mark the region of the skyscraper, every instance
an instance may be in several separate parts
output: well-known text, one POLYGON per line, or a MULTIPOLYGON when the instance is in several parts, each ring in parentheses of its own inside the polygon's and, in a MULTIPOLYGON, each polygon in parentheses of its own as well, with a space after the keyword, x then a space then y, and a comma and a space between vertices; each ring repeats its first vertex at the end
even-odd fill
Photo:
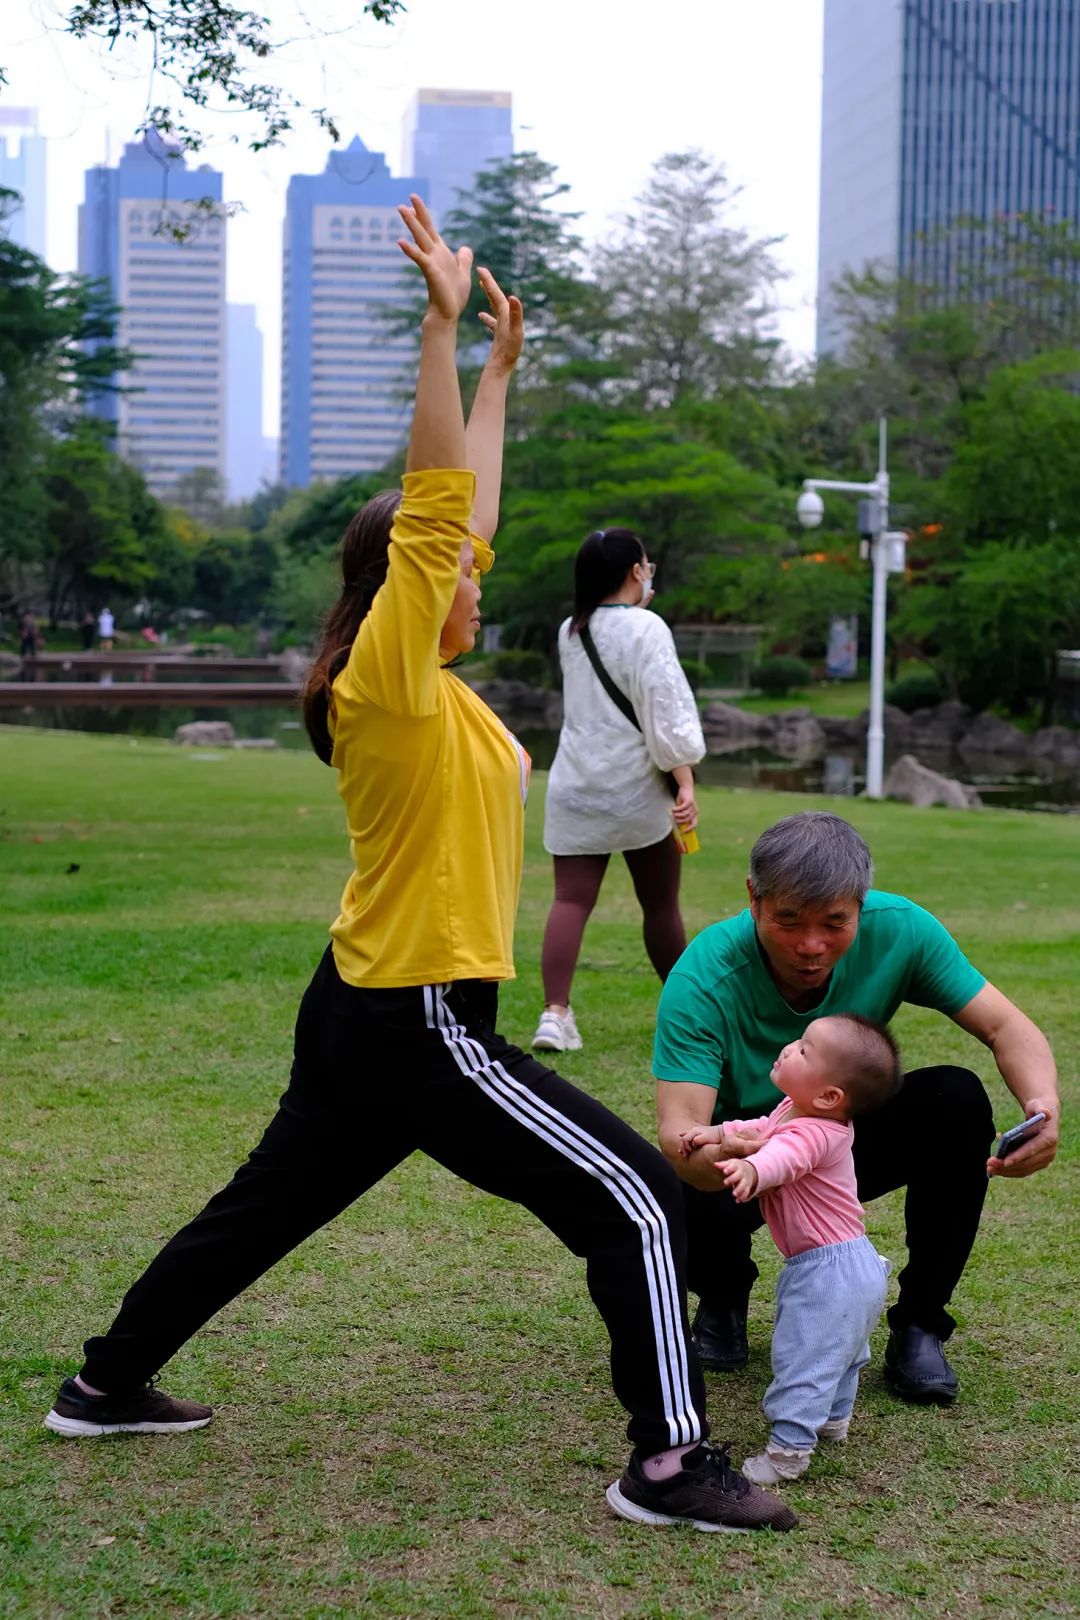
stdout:
POLYGON ((37 131, 37 115, 34 109, 0 106, 0 187, 18 193, 22 200, 8 215, 1 228, 8 238, 42 258, 46 258, 46 141, 37 131))
MULTIPOLYGON (((818 322, 818 351, 827 350, 840 335, 828 290, 843 272, 875 261, 946 291, 965 266, 963 240, 947 243, 941 228, 967 220, 986 221, 1022 213, 1057 222, 1080 220, 1080 10, 1073 0, 826 0, 822 112, 818 322)), ((973 235, 969 250, 980 251, 973 235)))
POLYGON ((506 92, 426 88, 418 91, 406 113, 403 164, 405 171, 425 175, 429 184, 429 205, 439 222, 457 205, 459 192, 470 193, 477 173, 490 162, 504 160, 513 154, 512 97, 506 92))
POLYGON ((248 499, 259 489, 265 474, 265 442, 262 431, 263 380, 263 335, 257 323, 256 306, 229 303, 227 307, 226 472, 229 499, 233 501, 248 499))
POLYGON ((395 209, 414 191, 427 198, 427 181, 417 177, 392 178, 382 153, 371 152, 356 137, 345 150, 332 150, 322 175, 293 175, 288 187, 284 239, 281 479, 292 487, 382 467, 396 453, 406 437, 412 407, 403 395, 407 359, 413 351, 413 338, 391 334, 383 312, 419 287, 396 243, 404 227, 395 209))
POLYGON ((120 309, 118 342, 136 353, 135 369, 121 380, 128 392, 100 397, 99 412, 117 422, 119 451, 141 468, 155 493, 167 494, 180 476, 204 468, 225 476, 226 319, 225 312, 225 221, 220 215, 222 176, 205 165, 189 171, 183 157, 152 134, 127 146, 116 168, 100 165, 87 171, 79 221, 79 268, 82 273, 108 280, 120 309))

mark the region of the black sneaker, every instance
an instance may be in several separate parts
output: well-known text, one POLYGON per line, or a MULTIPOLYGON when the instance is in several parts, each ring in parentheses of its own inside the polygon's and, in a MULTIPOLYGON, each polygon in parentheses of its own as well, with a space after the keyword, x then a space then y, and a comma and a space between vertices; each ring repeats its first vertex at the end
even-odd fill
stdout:
POLYGON ((958 1380, 945 1355, 941 1338, 912 1323, 890 1331, 884 1359, 885 1377, 894 1392, 909 1403, 949 1405, 957 1398, 958 1380))
POLYGON ((621 1479, 611 1484, 606 1493, 607 1502, 618 1516, 639 1523, 661 1526, 684 1524, 706 1532, 740 1532, 768 1528, 787 1532, 799 1523, 796 1514, 779 1498, 757 1487, 730 1465, 730 1443, 716 1448, 703 1444, 685 1456, 683 1470, 666 1480, 655 1482, 647 1480, 635 1451, 621 1479))
POLYGON ((703 1368, 715 1371, 738 1371, 747 1364, 749 1354, 747 1330, 747 1306, 712 1305, 703 1300, 699 1305, 692 1326, 692 1332, 699 1360, 703 1368))
POLYGON ((195 1402, 175 1399, 155 1389, 151 1383, 127 1395, 93 1397, 85 1394, 71 1377, 62 1384, 53 1407, 44 1420, 44 1427, 65 1437, 96 1437, 119 1432, 148 1433, 184 1432, 204 1427, 211 1421, 213 1413, 210 1407, 195 1402))

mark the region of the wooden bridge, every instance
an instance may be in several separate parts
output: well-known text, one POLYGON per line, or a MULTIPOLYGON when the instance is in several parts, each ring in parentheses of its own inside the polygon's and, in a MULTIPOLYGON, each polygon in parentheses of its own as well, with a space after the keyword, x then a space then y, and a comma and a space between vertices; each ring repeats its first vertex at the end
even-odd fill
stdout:
POLYGON ((288 682, 197 682, 138 680, 113 683, 47 681, 33 682, 0 681, 0 708, 48 708, 72 706, 124 708, 135 706, 225 707, 260 705, 290 706, 296 703, 299 687, 288 682))
POLYGON ((0 678, 7 670, 19 678, 0 679, 0 708, 109 707, 153 706, 214 707, 294 704, 299 690, 296 658, 209 656, 141 649, 135 651, 42 653, 28 660, 0 654, 0 678), (262 676, 263 680, 235 678, 262 676))

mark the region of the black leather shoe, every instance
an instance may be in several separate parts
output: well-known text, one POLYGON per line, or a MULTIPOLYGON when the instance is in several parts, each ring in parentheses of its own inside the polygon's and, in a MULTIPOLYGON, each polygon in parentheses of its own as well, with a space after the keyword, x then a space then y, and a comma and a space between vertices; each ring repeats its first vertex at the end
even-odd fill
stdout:
POLYGON ((703 1300, 699 1306, 692 1325, 692 1332, 700 1363, 705 1368, 715 1371, 734 1371, 746 1366, 749 1355, 747 1333, 747 1310, 736 1306, 708 1304, 703 1300))
POLYGON ((896 1394, 910 1403, 948 1405, 954 1401, 958 1393, 958 1380, 944 1353, 942 1341, 939 1337, 913 1324, 891 1331, 885 1352, 884 1367, 886 1379, 896 1394))

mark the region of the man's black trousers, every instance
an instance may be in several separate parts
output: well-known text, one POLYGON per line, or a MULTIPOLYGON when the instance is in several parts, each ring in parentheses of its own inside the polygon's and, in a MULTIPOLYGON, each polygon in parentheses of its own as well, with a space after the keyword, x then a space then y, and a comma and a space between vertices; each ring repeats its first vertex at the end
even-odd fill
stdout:
POLYGON ((528 1208, 586 1263, 588 1289, 610 1333, 613 1387, 630 1416, 627 1435, 644 1455, 696 1440, 707 1433, 703 1381, 689 1335, 685 1304, 685 1236, 680 1182, 661 1154, 615 1115, 494 1033, 498 987, 476 981, 406 989, 362 990, 343 983, 328 950, 300 1006, 290 1084, 259 1145, 225 1188, 163 1249, 128 1293, 108 1334, 86 1341, 85 1381, 110 1394, 144 1384, 206 1320, 312 1233, 331 1220, 416 1149, 476 1186, 528 1208))
MULTIPOLYGON (((906 1075, 900 1093, 886 1106, 855 1120, 853 1151, 859 1198, 864 1204, 888 1192, 906 1188, 905 1213, 909 1260, 899 1277, 900 1295, 888 1314, 891 1327, 913 1324, 947 1339, 956 1324, 946 1308, 974 1245, 987 1185, 986 1164, 994 1133, 991 1105, 981 1081, 971 1071, 951 1065, 919 1069, 906 1075)), ((743 1308, 759 1272, 751 1257, 751 1233, 764 1223, 757 1199, 740 1206, 726 1189, 712 1194, 684 1186, 687 1210, 689 1287, 709 1306, 743 1308)))

